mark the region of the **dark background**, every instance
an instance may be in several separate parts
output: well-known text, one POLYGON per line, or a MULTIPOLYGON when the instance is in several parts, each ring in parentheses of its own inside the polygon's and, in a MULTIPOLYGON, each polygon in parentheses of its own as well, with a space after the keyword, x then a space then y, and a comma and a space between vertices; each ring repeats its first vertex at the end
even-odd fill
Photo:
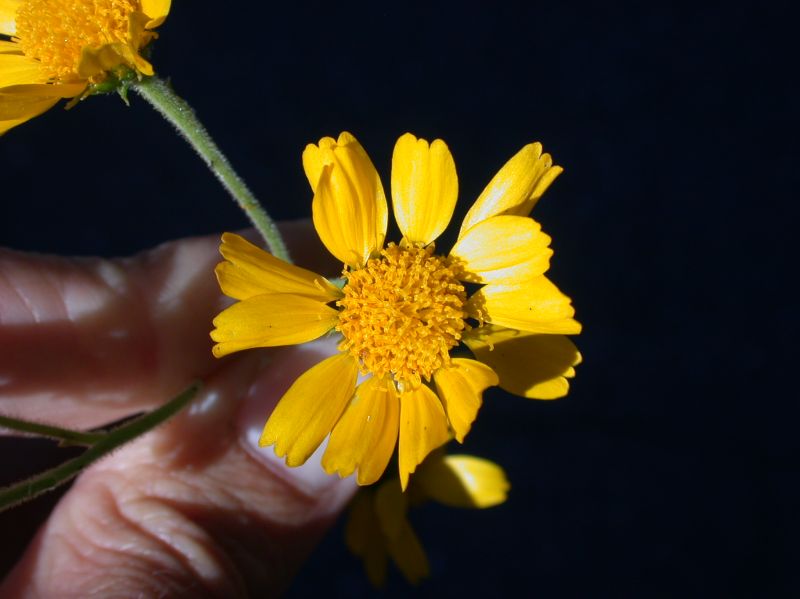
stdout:
MULTIPOLYGON (((299 3, 264 9, 261 2, 175 2, 155 48, 154 65, 194 107, 232 162, 277 219, 308 216, 311 197, 299 158, 305 144, 348 129, 369 151, 387 186, 393 142, 405 131, 449 143, 460 177, 460 211, 465 210, 500 166, 524 144, 538 139, 565 170, 533 213, 554 240, 553 280, 573 299, 585 332, 576 340, 585 358, 568 398, 541 403, 491 391, 464 448, 503 464, 514 486, 507 504, 489 511, 459 512, 429 506, 412 517, 431 559, 433 575, 418 591, 431 596, 507 595, 520 588, 540 597, 797 596, 800 590, 798 563, 798 438, 793 356, 797 320, 788 282, 797 274, 789 241, 797 213, 796 15, 786 5, 720 2, 686 7, 656 2, 617 4, 474 3, 390 4, 299 3)), ((132 95, 130 109, 111 96, 90 99, 67 113, 58 108, 0 138, 4 198, 0 205, 0 244, 22 249, 70 254, 124 255, 171 238, 241 228, 246 220, 191 151, 141 99, 132 95)), ((296 581, 290 595, 368 596, 371 592, 359 564, 343 547, 341 525, 329 535, 296 581)), ((386 595, 403 597, 410 590, 394 572, 386 595)))

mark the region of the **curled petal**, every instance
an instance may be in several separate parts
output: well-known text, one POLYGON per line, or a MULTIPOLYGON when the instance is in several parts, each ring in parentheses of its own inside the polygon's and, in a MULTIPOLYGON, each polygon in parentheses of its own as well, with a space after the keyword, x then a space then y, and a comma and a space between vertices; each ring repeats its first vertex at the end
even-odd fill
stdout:
MULTIPOLYGON (((88 79, 101 73, 108 72, 121 65, 125 64, 133 66, 129 58, 131 54, 130 48, 126 44, 118 43, 110 43, 95 48, 89 47, 83 47, 77 69, 78 75, 84 79, 88 79)), ((148 76, 153 75, 153 69, 147 62, 148 68, 139 71, 148 76)))
POLYGON ((546 272, 549 266, 549 260, 553 252, 549 247, 551 238, 542 232, 539 224, 531 218, 518 216, 502 215, 489 218, 475 225, 460 238, 450 252, 451 259, 458 260, 464 274, 461 278, 469 282, 480 283, 500 283, 510 281, 529 280, 546 272))
POLYGON ((215 270, 221 289, 227 296, 241 300, 257 295, 281 293, 288 293, 305 296, 327 303, 341 297, 341 291, 323 277, 311 271, 287 263, 275 257, 241 237, 232 233, 223 233, 220 252, 226 261, 218 264, 215 270))
POLYGON ((480 222, 495 215, 506 214, 527 216, 543 193, 556 177, 564 170, 560 166, 552 166, 552 160, 549 154, 543 153, 541 144, 537 142, 525 146, 503 166, 490 182, 468 212, 461 227, 460 236, 480 222))
POLYGON ((342 477, 346 477, 358 469, 357 480, 359 485, 369 485, 377 481, 383 474, 397 444, 399 421, 399 399, 393 382, 387 377, 372 377, 358 387, 349 405, 333 430, 322 460, 322 467, 330 474, 336 472, 342 477))
POLYGON ((429 145, 427 141, 407 133, 400 137, 395 146, 392 159, 392 198, 395 217, 401 232, 408 241, 417 244, 427 245, 436 239, 446 228, 452 216, 458 193, 458 183, 455 166, 451 153, 444 142, 438 139, 429 145))
POLYGON ((451 426, 458 442, 462 443, 476 417, 482 402, 482 393, 487 388, 498 384, 498 376, 490 367, 475 360, 457 358, 452 360, 450 367, 441 368, 434 373, 434 379, 438 395, 442 400, 451 426))
POLYGON ((570 299, 559 291, 557 287, 544 276, 540 276, 529 281, 525 281, 515 284, 489 284, 477 291, 468 301, 465 307, 469 315, 479 320, 519 330, 539 333, 560 334, 579 334, 581 329, 580 324, 572 318, 574 314, 570 299))
POLYGON ((307 371, 297 379, 279 402, 266 424, 259 442, 262 447, 274 444, 275 454, 279 457, 286 456, 286 463, 290 466, 301 466, 314 452, 333 428, 351 397, 355 388, 358 366, 355 360, 348 354, 339 354, 324 360, 307 371))
POLYGON ((568 379, 573 377, 575 373, 574 367, 580 363, 581 355, 570 339, 562 335, 540 334, 526 332, 489 325, 471 330, 464 334, 463 340, 478 360, 487 364, 500 376, 500 387, 514 394, 534 399, 554 399, 565 396, 569 389, 568 379))
POLYGON ((399 468, 401 487, 405 490, 410 475, 432 450, 446 442, 449 438, 447 419, 440 401, 434 392, 425 385, 421 385, 415 389, 400 394, 401 411, 400 416, 399 449, 399 468))
POLYGON ((378 252, 383 245, 388 221, 388 209, 382 185, 376 170, 366 153, 353 136, 345 132, 335 141, 331 138, 323 138, 317 146, 309 145, 303 153, 303 162, 305 171, 314 193, 312 208, 313 221, 320 238, 327 248, 336 258, 354 268, 361 268, 370 257, 378 252))
POLYGON ((212 349, 214 356, 219 357, 244 349, 298 344, 316 339, 332 329, 336 325, 338 312, 317 300, 302 296, 290 294, 265 294, 248 298, 231 306, 219 314, 213 321, 215 328, 209 336, 217 343, 212 349))

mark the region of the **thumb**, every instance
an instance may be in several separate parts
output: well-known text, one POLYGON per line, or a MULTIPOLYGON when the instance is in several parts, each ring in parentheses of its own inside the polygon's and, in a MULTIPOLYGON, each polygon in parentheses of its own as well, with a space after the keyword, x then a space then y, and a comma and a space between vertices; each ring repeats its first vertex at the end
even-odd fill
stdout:
POLYGON ((0 596, 26 597, 157 596, 180 597, 223 597, 276 596, 284 590, 305 557, 354 492, 353 481, 326 476, 314 457, 302 468, 288 469, 273 454, 271 448, 257 448, 257 439, 268 413, 299 373, 336 351, 334 342, 327 340, 292 348, 254 351, 219 368, 190 407, 169 424, 141 438, 86 471, 59 504, 0 589, 0 596))

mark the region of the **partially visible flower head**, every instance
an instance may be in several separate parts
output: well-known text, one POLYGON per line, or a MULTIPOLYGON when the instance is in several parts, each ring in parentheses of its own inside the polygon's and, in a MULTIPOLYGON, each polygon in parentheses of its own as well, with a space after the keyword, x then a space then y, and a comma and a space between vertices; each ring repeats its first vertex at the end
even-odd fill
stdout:
POLYGON ((351 504, 345 530, 346 543, 351 552, 361 558, 368 577, 374 586, 381 587, 385 581, 390 558, 410 583, 415 584, 429 575, 429 565, 425 551, 407 516, 409 508, 431 500, 451 507, 481 509, 501 504, 505 501, 510 486, 502 468, 491 461, 468 455, 445 455, 443 451, 435 451, 425 460, 409 485, 407 494, 402 492, 398 479, 393 477, 380 483, 376 488, 361 489, 351 504))
POLYGON ((380 179, 362 146, 347 132, 337 139, 325 138, 305 149, 302 162, 314 193, 312 211, 315 228, 328 250, 344 264, 342 290, 315 273, 286 264, 235 235, 224 233, 220 250, 225 260, 216 269, 223 293, 239 301, 214 319, 214 354, 219 357, 242 349, 302 343, 332 332, 341 334, 340 353, 307 370, 288 390, 268 420, 261 439, 291 466, 301 465, 330 434, 322 466, 345 477, 356 471, 358 484, 369 485, 380 479, 397 445, 401 488, 407 487, 409 476, 429 453, 453 437, 461 443, 476 417, 485 389, 495 384, 524 397, 550 399, 565 395, 580 354, 566 335, 581 332, 570 301, 544 276, 552 253, 550 239, 528 214, 540 196, 561 171, 537 143, 527 145, 500 170, 467 213, 456 242, 448 254, 437 254, 435 240, 449 224, 456 203, 458 184, 453 158, 442 140, 429 143, 408 133, 399 138, 393 154, 391 186, 394 214, 403 236, 399 243, 384 244, 388 223, 388 206, 380 179))
POLYGON ((11 40, 0 40, 0 134, 46 111, 62 98, 70 98, 84 94, 88 85, 101 83, 123 66, 142 75, 153 75, 153 67, 140 53, 157 34, 153 30, 163 23, 170 11, 170 0, 0 0, 0 34, 10 36, 11 40))

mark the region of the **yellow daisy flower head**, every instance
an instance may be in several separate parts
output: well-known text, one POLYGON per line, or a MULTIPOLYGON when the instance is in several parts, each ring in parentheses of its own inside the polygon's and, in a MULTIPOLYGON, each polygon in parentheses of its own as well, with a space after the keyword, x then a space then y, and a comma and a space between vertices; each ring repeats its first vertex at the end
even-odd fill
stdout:
POLYGON ((381 587, 385 583, 388 561, 393 561, 408 582, 415 584, 428 576, 430 570, 426 553, 407 516, 409 508, 431 500, 451 507, 481 509, 504 503, 510 486, 502 468, 491 461, 468 455, 445 455, 443 451, 435 451, 425 460, 411 482, 407 493, 403 493, 396 477, 382 482, 374 489, 361 489, 351 504, 345 529, 345 541, 351 552, 361 558, 368 577, 374 586, 381 587))
POLYGON ((142 75, 153 75, 153 67, 140 53, 157 34, 153 30, 163 23, 169 13, 171 0, 0 0, 0 34, 11 39, 0 39, 0 134, 48 110, 62 98, 72 98, 84 94, 90 84, 100 84, 122 66, 142 75))
POLYGON ((391 186, 394 214, 403 237, 399 244, 384 245, 389 210, 380 177, 365 151, 350 133, 342 133, 337 140, 325 138, 305 149, 302 163, 314 193, 312 208, 314 226, 327 249, 344 264, 342 289, 316 273, 282 262, 234 234, 223 234, 221 252, 225 259, 216 270, 223 293, 240 301, 214 318, 214 354, 219 357, 242 349, 304 343, 333 331, 341 335, 340 354, 327 358, 300 376, 283 397, 266 424, 260 444, 273 446, 290 467, 302 464, 330 434, 322 464, 327 472, 348 476, 357 470, 357 483, 369 486, 381 477, 397 445, 401 487, 425 457, 453 436, 461 443, 474 421, 486 387, 497 385, 524 397, 548 399, 563 396, 581 356, 565 335, 580 332, 570 301, 544 276, 551 254, 550 239, 528 214, 543 192, 561 171, 537 143, 525 146, 499 171, 467 213, 456 242, 447 255, 436 254, 435 240, 449 224, 457 199, 457 177, 453 159, 444 141, 427 142, 408 133, 399 138, 393 153, 391 186), (476 359, 452 355, 463 344, 476 359), (479 289, 469 295, 466 283, 479 289))

